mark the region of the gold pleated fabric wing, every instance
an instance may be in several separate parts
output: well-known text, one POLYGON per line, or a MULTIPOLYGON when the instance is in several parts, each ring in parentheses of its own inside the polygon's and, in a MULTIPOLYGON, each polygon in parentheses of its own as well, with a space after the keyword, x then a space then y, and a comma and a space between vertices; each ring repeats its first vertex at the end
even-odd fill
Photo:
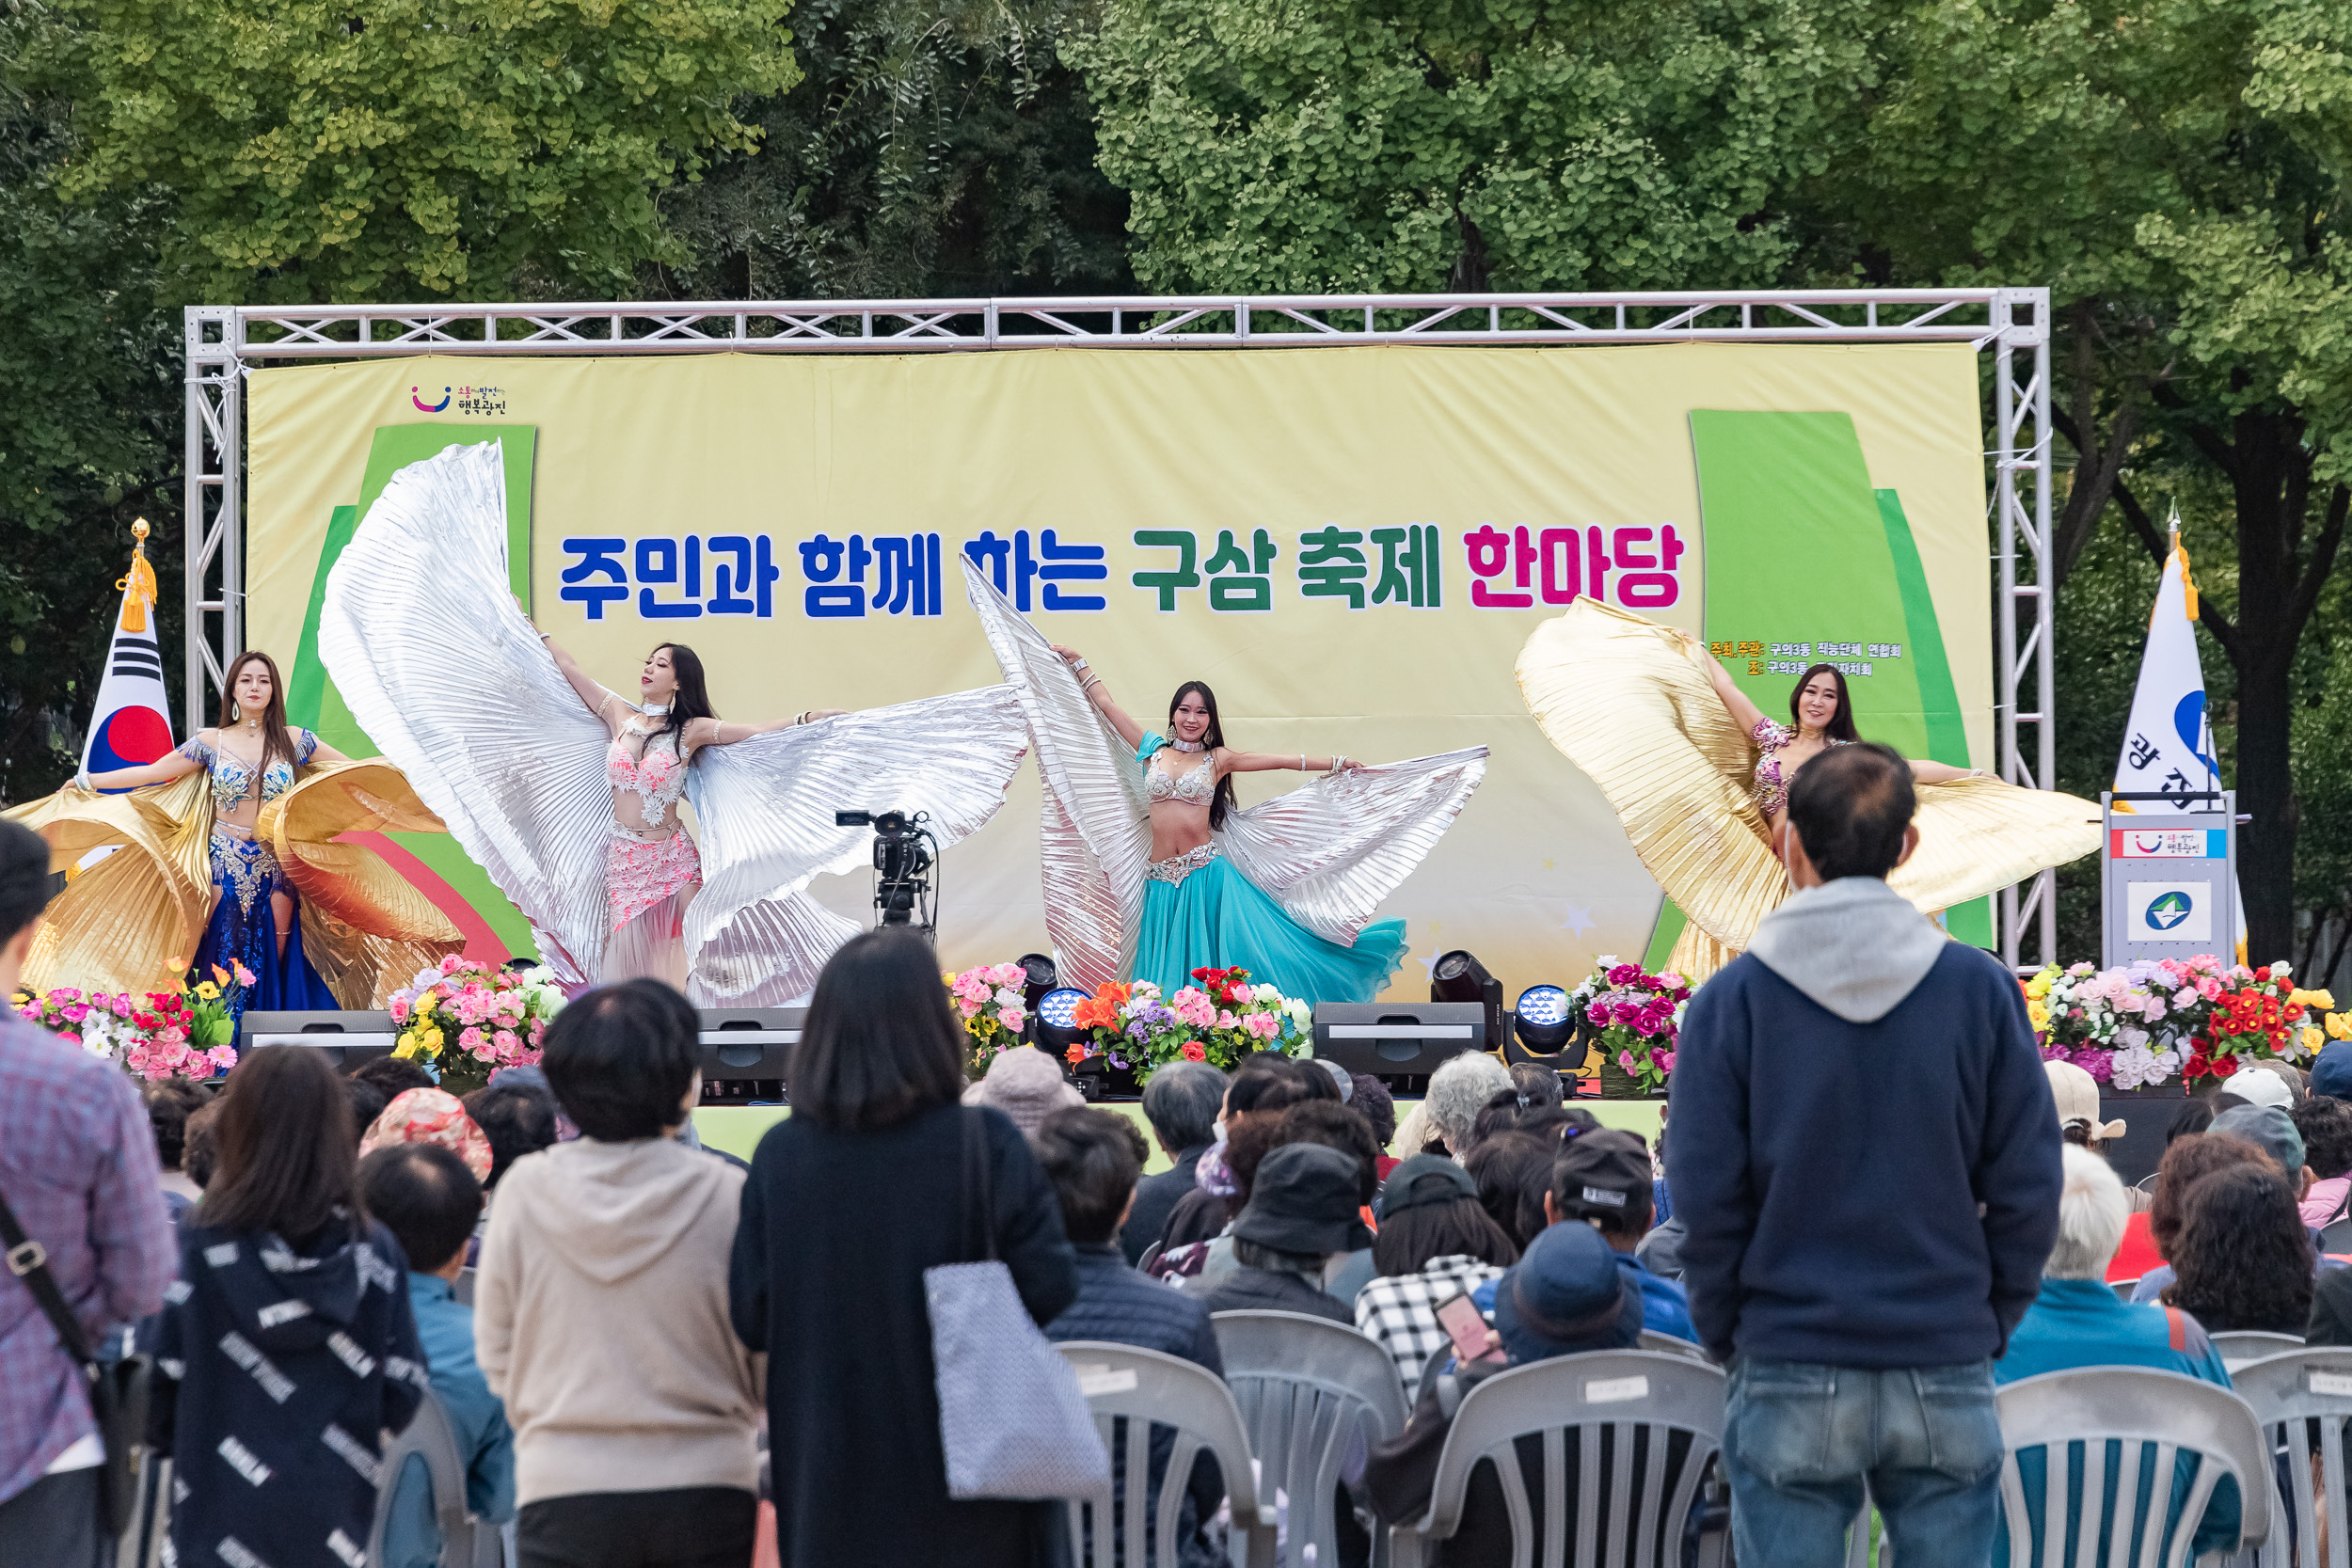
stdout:
POLYGON ((69 873, 68 886, 51 904, 26 960, 22 984, 38 992, 60 987, 112 992, 160 990, 179 979, 211 912, 212 890, 207 850, 212 815, 209 781, 199 772, 165 785, 94 798, 68 789, 7 812, 6 816, 41 833, 51 846, 53 870, 69 873), (91 850, 107 846, 116 850, 82 871, 73 869, 91 850))
POLYGON ((380 759, 312 765, 294 789, 262 812, 258 830, 270 843, 286 876, 300 894, 305 953, 346 1009, 378 1009, 421 969, 464 948, 464 935, 447 916, 374 850, 342 836, 356 832, 446 831, 438 818, 422 805, 400 770, 380 759))
MULTIPOLYGON (((1690 921, 1667 966, 1698 980, 1746 948, 1759 920, 1788 895, 1786 876, 1751 792, 1755 752, 1717 696, 1694 650, 1673 628, 1581 597, 1561 616, 1535 628, 1516 667, 1524 700, 1548 738, 1603 791, 1643 863, 1690 921)), ((2099 808, 2076 797, 1975 778, 1917 786, 1920 847, 1888 882, 1931 915, 2097 849, 2099 808)))

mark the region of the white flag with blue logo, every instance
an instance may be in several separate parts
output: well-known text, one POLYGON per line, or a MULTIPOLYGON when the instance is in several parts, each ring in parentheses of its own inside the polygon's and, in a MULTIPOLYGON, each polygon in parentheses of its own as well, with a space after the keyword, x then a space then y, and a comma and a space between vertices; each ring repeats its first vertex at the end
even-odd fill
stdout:
MULTIPOLYGON (((2201 663, 2194 634, 2196 602, 2186 557, 2176 539, 2160 585, 2115 779, 2115 793, 2185 795, 2220 788, 2201 663)), ((2169 809, 2162 801, 2118 802, 2118 809, 2148 814, 2206 802, 2188 802, 2169 809)))
POLYGON ((152 763, 169 752, 175 745, 157 634, 155 577, 144 555, 145 522, 134 526, 138 537, 129 573, 117 584, 124 593, 88 730, 81 766, 92 775, 152 763))

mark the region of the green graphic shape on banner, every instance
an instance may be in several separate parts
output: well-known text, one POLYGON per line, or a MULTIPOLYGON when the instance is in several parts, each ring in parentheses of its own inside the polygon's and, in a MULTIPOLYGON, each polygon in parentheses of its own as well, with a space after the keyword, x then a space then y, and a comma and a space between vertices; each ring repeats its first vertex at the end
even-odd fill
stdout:
MULTIPOLYGON (((1858 730, 1909 756, 1969 767, 1963 714, 1920 557, 1896 492, 1874 488, 1852 421, 1847 413, 1700 410, 1689 415, 1706 546, 1705 637, 1735 681, 1767 716, 1778 719, 1803 669, 1821 661, 1844 667, 1858 730)), ((1948 911, 1947 926, 1960 939, 1983 947, 1993 944, 1989 899, 1948 911)), ((1687 918, 1670 900, 1664 900, 1644 958, 1646 968, 1663 964, 1687 918)))
MULTIPOLYGON (((380 749, 361 731, 318 657, 317 638, 327 577, 369 508, 399 469, 452 447, 497 440, 501 443, 507 491, 510 586, 528 608, 532 493, 536 431, 534 426, 418 423, 376 428, 357 504, 333 509, 311 584, 299 647, 288 682, 289 722, 313 729, 328 744, 353 756, 375 755, 380 749)), ((387 835, 450 885, 516 957, 535 954, 529 923, 449 834, 399 832, 387 835)), ((382 584, 383 592, 415 597, 421 613, 430 613, 431 584, 382 584)))

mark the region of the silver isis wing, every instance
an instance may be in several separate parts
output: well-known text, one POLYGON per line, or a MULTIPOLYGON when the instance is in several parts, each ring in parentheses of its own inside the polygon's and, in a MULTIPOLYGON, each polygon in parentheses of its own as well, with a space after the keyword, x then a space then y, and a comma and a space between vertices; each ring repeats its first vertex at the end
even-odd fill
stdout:
POLYGON ((1220 854, 1308 929, 1341 945, 1352 944, 1384 898, 1428 855, 1483 779, 1488 752, 1482 746, 1394 763, 1361 767, 1326 776, 1247 810, 1231 811, 1216 836, 1220 854))
POLYGON ((396 471, 327 576, 319 631, 321 658, 358 724, 529 922, 543 957, 562 982, 578 987, 596 980, 608 927, 604 864, 612 804, 604 766, 607 730, 574 692, 509 590, 505 471, 496 441, 449 449, 396 471))
POLYGON ((687 911, 684 934, 697 1003, 740 1006, 779 1006, 810 990, 826 958, 859 927, 818 903, 804 891, 815 874, 847 872, 870 862, 871 829, 835 826, 835 810, 921 812, 943 850, 992 818, 1026 749, 1022 711, 1009 687, 998 686, 834 717, 696 752, 688 784, 697 817, 705 882, 687 911))
POLYGON ((1026 723, 1042 781, 1041 854, 1047 923, 1064 981, 1091 990, 1116 980, 1132 966, 1152 837, 1140 768, 1133 752, 1086 695, 1079 678, 973 561, 962 558, 968 595, 1026 723))

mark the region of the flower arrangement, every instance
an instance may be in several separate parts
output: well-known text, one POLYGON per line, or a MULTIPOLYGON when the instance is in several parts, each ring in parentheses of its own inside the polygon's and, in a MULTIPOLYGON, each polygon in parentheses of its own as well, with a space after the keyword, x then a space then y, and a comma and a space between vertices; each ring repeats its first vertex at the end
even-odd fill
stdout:
POLYGON ((1019 962, 978 966, 961 973, 943 971, 943 977, 970 1041, 968 1048, 968 1070, 975 1078, 984 1075, 989 1062, 1000 1052, 1019 1046, 1029 1017, 1025 1000, 1026 970, 1019 962))
MULTIPOLYGON (((1300 1056, 1311 1053, 1311 1010, 1305 1002, 1286 997, 1272 984, 1252 985, 1246 968, 1202 968, 1190 972, 1195 982, 1164 998, 1156 984, 1147 981, 1105 986, 1073 1010, 1073 1022, 1089 1029, 1097 1050, 1115 1067, 1132 1067, 1142 1083, 1160 1066, 1177 1060, 1204 1061, 1229 1071, 1248 1053, 1269 1050, 1300 1056)), ((1073 1045, 1067 1053, 1073 1064, 1090 1053, 1084 1045, 1073 1045)))
POLYGON ((437 966, 421 970, 389 1001, 392 1020, 401 1030, 392 1054, 419 1061, 436 1073, 442 1087, 459 1095, 486 1084, 490 1072, 500 1067, 537 1064, 548 1022, 564 1005, 564 995, 544 966, 517 972, 493 968, 479 960, 451 954, 437 966))
POLYGON ((71 988, 56 988, 44 992, 18 991, 11 1001, 18 1016, 94 1054, 118 1061, 124 1041, 132 1031, 128 1023, 135 1000, 129 992, 114 995, 71 988))
MULTIPOLYGON (((2329 993, 2294 989, 2289 966, 2281 961, 2261 970, 2224 965, 2210 954, 2185 959, 2144 959, 2101 971, 2088 962, 2045 968, 2023 984, 2029 1016, 2046 1060, 2071 1061, 2100 1082, 2124 1091, 2165 1084, 2177 1073, 2185 1084, 2205 1077, 2227 1078, 2250 1059, 2288 1059, 2319 1049, 2326 1033, 2303 1020, 2335 1006, 2329 993)), ((2345 1019, 2344 1032, 2352 1037, 2352 1019, 2345 1019)))
POLYGON ((1689 981, 1676 973, 1649 974, 1638 964, 1622 962, 1605 954, 1597 959, 1595 969, 1569 995, 1569 1017, 1581 1018, 1596 1031, 1604 1067, 1613 1066, 1629 1076, 1641 1093, 1651 1094, 1663 1089, 1672 1071, 1681 1021, 1692 990, 1689 981))

